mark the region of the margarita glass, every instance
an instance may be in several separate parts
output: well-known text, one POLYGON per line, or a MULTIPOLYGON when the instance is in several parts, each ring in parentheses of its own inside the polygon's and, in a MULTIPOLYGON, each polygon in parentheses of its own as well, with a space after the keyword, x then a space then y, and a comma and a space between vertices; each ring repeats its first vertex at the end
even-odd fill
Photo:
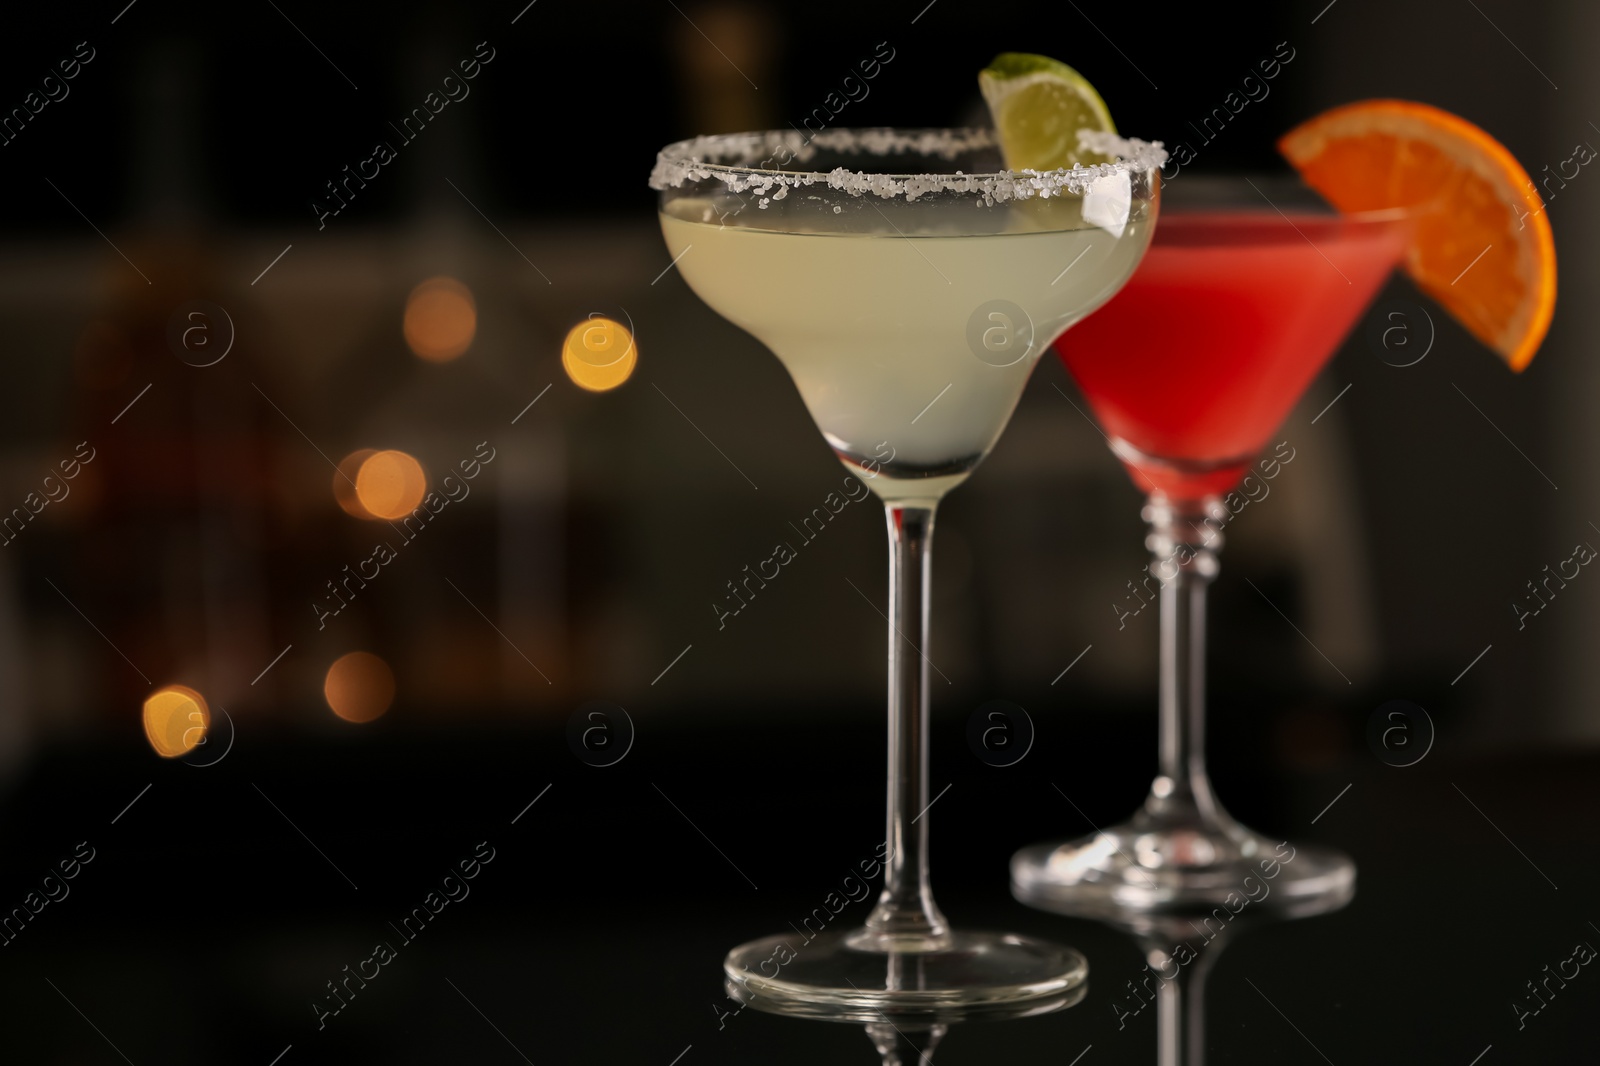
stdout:
POLYGON ((1158 147, 1099 134, 1089 139, 1114 162, 1042 173, 1005 171, 988 131, 870 129, 736 134, 681 142, 662 150, 652 176, 668 250, 690 287, 717 312, 764 342, 784 364, 829 446, 885 503, 890 547, 887 831, 882 892, 864 927, 849 933, 797 932, 756 941, 731 951, 724 965, 731 994, 775 1012, 867 1021, 934 1010, 950 1017, 1014 1009, 1018 1003, 1051 998, 1084 982, 1088 967, 1077 951, 1017 935, 953 931, 934 902, 929 883, 927 642, 931 539, 937 502, 981 461, 1003 429, 1040 354, 1055 337, 1109 298, 1133 272, 1148 242, 1157 211, 1158 147))
POLYGON ((1144 806, 1126 823, 1065 844, 1031 846, 1012 858, 1013 892, 1024 902, 1069 914, 1216 906, 1241 896, 1243 879, 1279 868, 1269 908, 1349 893, 1356 869, 1348 857, 1326 849, 1275 843, 1234 821, 1217 801, 1204 766, 1205 602, 1230 512, 1220 499, 1236 485, 1404 255, 1411 226, 1404 212, 1337 215, 1304 190, 1244 179, 1221 183, 1189 178, 1197 209, 1169 209, 1144 264, 1121 292, 1059 348, 1114 450, 1148 498, 1150 572, 1160 580, 1160 768, 1144 806))

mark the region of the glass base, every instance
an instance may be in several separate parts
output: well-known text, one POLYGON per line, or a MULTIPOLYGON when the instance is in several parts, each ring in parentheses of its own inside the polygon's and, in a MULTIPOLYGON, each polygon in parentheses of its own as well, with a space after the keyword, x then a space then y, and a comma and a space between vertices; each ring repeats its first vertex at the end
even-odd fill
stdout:
POLYGON ((1331 849, 1271 841, 1223 816, 1217 823, 1167 824, 1143 810, 1129 822, 1077 840, 1055 845, 1036 845, 1019 851, 1012 859, 1012 887, 1015 897, 1028 905, 1058 913, 1091 916, 1110 912, 1203 910, 1223 905, 1234 912, 1246 905, 1257 910, 1294 911, 1347 898, 1354 892, 1355 865, 1349 857, 1331 849))
POLYGON ((830 1020, 872 1022, 888 1018, 945 1022, 978 1017, 1018 1017, 1061 1009, 1079 1001, 1086 990, 1088 963, 1077 950, 1019 935, 982 932, 951 932, 942 946, 922 951, 881 951, 852 946, 853 934, 827 933, 808 941, 795 935, 778 935, 747 943, 731 951, 724 962, 728 993, 741 1002, 771 1013, 830 1020))

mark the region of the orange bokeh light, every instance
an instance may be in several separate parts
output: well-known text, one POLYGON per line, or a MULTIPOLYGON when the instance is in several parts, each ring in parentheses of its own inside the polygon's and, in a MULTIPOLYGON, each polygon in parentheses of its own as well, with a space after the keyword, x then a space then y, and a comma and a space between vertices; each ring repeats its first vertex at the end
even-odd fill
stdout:
POLYGON ((357 650, 340 657, 329 667, 324 684, 324 696, 331 710, 339 717, 354 723, 370 722, 384 714, 392 703, 396 690, 395 676, 387 663, 377 655, 357 650))
POLYGON ((395 449, 371 452, 361 461, 354 478, 356 502, 368 513, 361 516, 390 520, 408 515, 420 505, 426 491, 426 476, 420 463, 409 454, 395 449))
POLYGON ((184 685, 174 684, 159 689, 146 698, 143 704, 143 725, 148 741, 157 754, 165 758, 174 758, 187 754, 204 740, 210 724, 209 709, 204 699, 197 691, 184 685))
POLYGON ((453 278, 442 276, 423 281, 414 288, 408 297, 403 318, 403 331, 406 342, 415 355, 430 362, 449 362, 462 356, 472 344, 476 329, 476 311, 474 298, 465 284, 453 278))
POLYGON ((354 517, 365 519, 376 518, 362 503, 357 492, 356 482, 361 466, 367 459, 376 454, 376 449, 359 449, 344 457, 338 464, 332 482, 333 493, 338 504, 344 511, 354 517))
POLYGON ((626 326, 605 316, 592 313, 588 318, 572 327, 564 340, 562 352, 562 366, 572 382, 587 391, 601 392, 616 388, 628 380, 637 365, 637 350, 634 338, 626 326))

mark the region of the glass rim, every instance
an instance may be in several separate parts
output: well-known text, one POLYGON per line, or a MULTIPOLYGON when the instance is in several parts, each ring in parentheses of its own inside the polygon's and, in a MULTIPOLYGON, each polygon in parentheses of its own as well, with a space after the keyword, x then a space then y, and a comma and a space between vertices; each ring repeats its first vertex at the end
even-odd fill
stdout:
POLYGON ((999 146, 993 131, 981 128, 867 127, 830 129, 807 136, 796 130, 769 130, 702 136, 672 143, 660 150, 648 184, 660 192, 713 179, 720 180, 731 192, 753 191, 780 200, 792 189, 820 184, 856 196, 869 193, 885 199, 902 197, 911 202, 932 192, 975 195, 990 203, 1082 193, 1098 180, 1125 174, 1149 175, 1158 171, 1168 157, 1161 142, 1125 138, 1105 131, 1079 130, 1079 146, 1112 157, 1112 162, 1045 171, 1026 169, 977 172, 877 172, 838 166, 828 171, 786 168, 789 161, 808 162, 821 149, 879 159, 908 154, 952 160, 966 152, 999 146), (780 152, 789 157, 781 167, 765 166, 780 152), (768 158, 754 165, 737 160, 754 160, 764 152, 768 158))
POLYGON ((1291 224, 1297 219, 1309 218, 1360 227, 1377 226, 1414 221, 1427 212, 1426 206, 1410 206, 1352 211, 1344 211, 1330 204, 1283 207, 1264 201, 1259 206, 1171 204, 1163 202, 1160 216, 1161 224, 1171 225, 1223 215, 1258 214, 1264 218, 1282 218, 1291 224))
POLYGON ((1206 172, 1186 179, 1181 187, 1190 188, 1197 184, 1208 188, 1242 192, 1249 185, 1251 192, 1233 203, 1208 203, 1186 202, 1178 180, 1163 181, 1161 216, 1163 221, 1227 213, 1275 213, 1291 217, 1308 215, 1323 217, 1357 225, 1377 225, 1415 220, 1430 211, 1433 201, 1392 207, 1344 210, 1326 200, 1323 195, 1293 171, 1261 171, 1206 172), (1307 202, 1284 204, 1272 201, 1257 183, 1271 187, 1289 187, 1308 198, 1307 202))

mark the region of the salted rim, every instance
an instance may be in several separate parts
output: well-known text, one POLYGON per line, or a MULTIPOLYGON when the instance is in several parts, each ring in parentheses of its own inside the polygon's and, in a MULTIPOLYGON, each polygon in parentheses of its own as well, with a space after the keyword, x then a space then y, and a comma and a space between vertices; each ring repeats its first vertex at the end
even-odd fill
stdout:
POLYGON ((720 180, 732 193, 752 192, 764 198, 761 204, 785 198, 790 190, 820 184, 858 196, 870 193, 884 199, 902 197, 911 202, 928 193, 951 192, 977 195, 987 204, 1081 193, 1098 180, 1119 174, 1147 173, 1162 166, 1168 157, 1161 141, 1147 142, 1097 130, 1078 130, 1079 146, 1116 158, 1114 162, 1046 171, 1028 169, 977 174, 897 174, 860 172, 842 166, 827 172, 768 169, 748 164, 764 153, 763 165, 782 151, 802 164, 814 157, 818 148, 883 156, 912 152, 951 160, 965 151, 997 145, 993 131, 985 129, 919 129, 868 128, 824 130, 807 137, 794 130, 752 132, 698 137, 669 145, 660 151, 649 179, 650 187, 659 191, 711 179, 720 180))

